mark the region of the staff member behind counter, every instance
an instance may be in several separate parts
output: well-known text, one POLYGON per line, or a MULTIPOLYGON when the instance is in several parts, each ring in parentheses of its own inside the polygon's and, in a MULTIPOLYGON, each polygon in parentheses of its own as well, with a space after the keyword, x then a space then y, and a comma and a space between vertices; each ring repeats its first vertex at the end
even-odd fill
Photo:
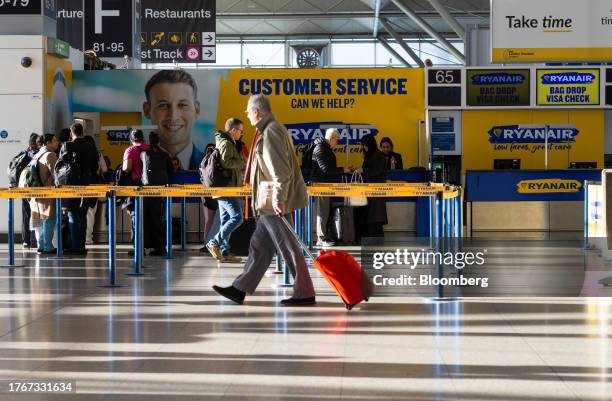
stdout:
POLYGON ((198 91, 196 82, 190 74, 183 70, 162 70, 151 77, 145 87, 146 100, 143 104, 143 114, 159 127, 160 144, 163 149, 168 152, 171 158, 176 157, 180 163, 179 168, 185 170, 197 170, 204 156, 203 152, 195 146, 192 140, 192 130, 201 110, 201 106, 197 98, 198 91))

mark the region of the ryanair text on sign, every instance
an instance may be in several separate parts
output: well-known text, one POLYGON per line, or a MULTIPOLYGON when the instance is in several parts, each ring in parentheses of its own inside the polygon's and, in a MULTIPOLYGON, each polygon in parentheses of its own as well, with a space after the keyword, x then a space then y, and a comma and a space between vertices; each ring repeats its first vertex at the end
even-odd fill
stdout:
POLYGON ((550 179, 543 179, 539 180, 528 180, 520 181, 517 185, 518 189, 518 193, 527 194, 556 193, 574 193, 579 192, 582 186, 580 182, 576 180, 550 179))
MULTIPOLYGON (((286 124, 286 127, 293 140, 293 142, 299 152, 301 152, 305 146, 311 143, 316 139, 325 137, 325 133, 328 128, 337 128, 340 133, 339 145, 345 145, 348 137, 349 145, 360 146, 360 140, 366 135, 370 135, 377 136, 379 131, 374 127, 369 124, 361 123, 327 122, 316 122, 314 123, 286 124)), ((355 152, 360 149, 351 149, 351 152, 355 152)))
POLYGON ((474 75, 472 81, 472 85, 479 85, 502 84, 520 84, 524 82, 526 78, 523 74, 499 73, 491 73, 487 74, 482 74, 474 75))
POLYGON ((510 125, 506 126, 498 126, 494 127, 488 132, 490 136, 489 142, 495 144, 504 144, 515 143, 530 144, 537 143, 542 144, 546 142, 546 134, 548 137, 547 143, 560 143, 575 142, 575 139, 579 132, 578 128, 560 128, 552 126, 537 128, 523 128, 519 125, 510 125))

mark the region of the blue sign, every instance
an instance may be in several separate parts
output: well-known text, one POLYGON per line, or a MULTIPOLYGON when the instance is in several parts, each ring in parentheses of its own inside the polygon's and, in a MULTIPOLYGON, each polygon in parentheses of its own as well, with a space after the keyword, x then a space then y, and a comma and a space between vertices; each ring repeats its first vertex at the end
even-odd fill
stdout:
POLYGON ((505 85, 520 84, 524 82, 526 78, 523 74, 499 73, 489 73, 483 74, 474 75, 472 79, 472 85, 491 85, 500 84, 505 85))
POLYGON ((454 121, 454 117, 445 117, 441 118, 435 116, 432 120, 432 125, 431 134, 432 146, 435 151, 455 151, 455 142, 454 121))
POLYGON ((0 138, 5 139, 7 138, 9 134, 8 135, 8 131, 4 130, 3 130, 1 131, 0 132, 0 138))
POLYGON ((526 170, 468 171, 466 175, 466 201, 473 202, 535 201, 584 201, 584 181, 599 181, 601 177, 601 170, 595 169, 588 170, 526 170))
POLYGON ((591 84, 595 81, 596 77, 594 74, 590 73, 568 72, 563 73, 553 73, 545 74, 541 76, 541 83, 544 85, 573 84, 591 84))
POLYGON ((130 130, 112 130, 107 132, 107 140, 110 142, 128 142, 129 140, 130 130))
POLYGON ((497 126, 488 131, 490 137, 489 142, 495 144, 521 143, 525 144, 536 143, 546 143, 546 134, 548 137, 548 143, 562 143, 575 142, 575 137, 580 133, 577 128, 559 127, 550 126, 548 127, 543 126, 539 128, 523 128, 519 125, 509 125, 505 126, 497 126))
POLYGON ((344 145, 348 137, 349 145, 359 145, 362 137, 369 134, 374 136, 378 135, 378 130, 368 124, 362 123, 327 122, 317 122, 315 123, 287 124, 285 125, 293 140, 294 145, 304 145, 312 143, 316 138, 324 138, 326 130, 331 127, 336 127, 340 133, 340 137, 339 144, 344 145))

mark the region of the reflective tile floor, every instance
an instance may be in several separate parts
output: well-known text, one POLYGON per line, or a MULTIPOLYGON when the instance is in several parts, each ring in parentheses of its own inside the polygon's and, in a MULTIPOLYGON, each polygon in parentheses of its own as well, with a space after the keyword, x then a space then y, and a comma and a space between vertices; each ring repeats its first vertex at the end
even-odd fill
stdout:
POLYGON ((125 277, 131 266, 125 249, 118 253, 118 282, 127 286, 115 289, 97 288, 107 280, 105 248, 94 248, 88 258, 59 261, 38 260, 34 253, 17 253, 29 267, 10 270, 0 268, 0 380, 76 381, 76 394, 0 394, 0 400, 149 400, 257 400, 454 400, 511 401, 612 400, 612 298, 571 298, 473 299, 451 302, 436 302, 421 298, 378 298, 347 312, 319 275, 314 275, 318 295, 316 307, 286 309, 276 305, 286 294, 284 289, 273 289, 272 284, 282 282, 282 276, 269 274, 261 284, 260 291, 241 307, 222 301, 211 290, 212 283, 229 284, 242 266, 217 264, 193 251, 172 261, 147 258, 144 278, 125 277))

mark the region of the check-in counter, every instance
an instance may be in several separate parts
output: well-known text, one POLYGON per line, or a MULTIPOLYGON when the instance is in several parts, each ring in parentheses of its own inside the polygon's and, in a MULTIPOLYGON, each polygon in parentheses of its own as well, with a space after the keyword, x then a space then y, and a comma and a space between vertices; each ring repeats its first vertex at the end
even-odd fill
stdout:
POLYGON ((507 170, 467 171, 466 176, 466 232, 472 235, 487 235, 484 233, 538 232, 576 232, 584 230, 584 182, 600 180, 601 170, 593 169, 577 170, 507 170))

